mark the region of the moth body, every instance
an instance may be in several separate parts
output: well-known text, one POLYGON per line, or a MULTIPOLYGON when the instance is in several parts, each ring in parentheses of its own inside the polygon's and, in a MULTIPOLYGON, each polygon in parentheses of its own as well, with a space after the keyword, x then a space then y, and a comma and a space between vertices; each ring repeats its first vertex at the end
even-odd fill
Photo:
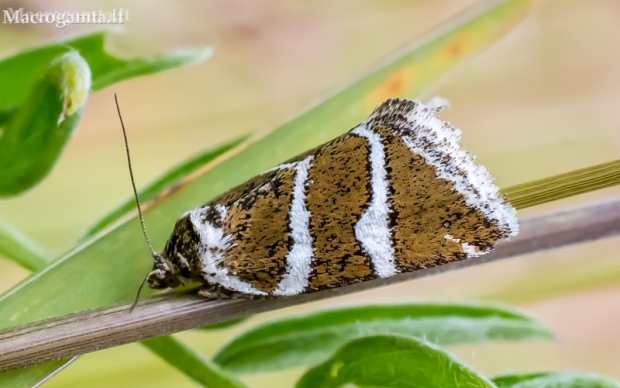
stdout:
POLYGON ((501 197, 487 169, 474 163, 473 158, 460 147, 460 130, 437 118, 434 110, 417 101, 390 99, 378 107, 366 121, 343 135, 274 168, 225 193, 201 207, 189 211, 178 220, 162 254, 156 257, 154 268, 146 280, 152 288, 174 287, 192 279, 204 283, 203 295, 223 294, 253 297, 295 295, 436 266, 490 252, 497 241, 519 233, 515 209, 501 197))

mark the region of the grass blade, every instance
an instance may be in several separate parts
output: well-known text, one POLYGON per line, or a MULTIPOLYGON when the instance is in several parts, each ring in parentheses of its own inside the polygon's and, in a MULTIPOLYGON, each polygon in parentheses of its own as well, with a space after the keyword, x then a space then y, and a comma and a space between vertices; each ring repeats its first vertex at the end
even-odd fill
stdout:
MULTIPOLYGON (((533 1, 529 0, 498 1, 491 7, 453 21, 422 43, 408 48, 400 55, 343 90, 202 175, 146 212, 145 216, 153 242, 159 247, 164 242, 179 215, 272 166, 342 133, 365 117, 374 106, 379 96, 387 90, 392 94, 416 95, 470 55, 500 38, 527 14, 533 1), (416 76, 398 88, 392 88, 394 81, 412 74, 416 76)), ((75 249, 38 273, 25 280, 0 297, 0 329, 78 311, 131 300, 142 278, 153 264, 145 246, 137 220, 133 219, 99 238, 75 249), (71 291, 77 288, 89 291, 79 294, 71 291)), ((90 53, 82 53, 88 61, 90 53)), ((202 323, 217 323, 224 319, 202 323)), ((25 368, 22 372, 26 376, 29 370, 25 368)), ((0 108, 7 101, 0 100, 0 108)), ((97 71, 93 68, 94 80, 97 71)))
POLYGON ((87 63, 77 52, 71 51, 52 60, 42 77, 31 90, 28 98, 13 114, 4 128, 0 141, 0 196, 15 195, 32 187, 47 175, 57 160, 76 127, 91 87, 91 74, 87 63))
POLYGON ((331 354, 350 340, 371 335, 386 334, 424 338, 441 345, 504 340, 553 339, 553 334, 540 321, 498 305, 416 303, 404 305, 383 305, 348 308, 321 312, 307 316, 280 320, 260 326, 244 333, 220 350, 213 360, 225 369, 240 373, 262 372, 306 365, 315 365, 326 360, 331 354))
POLYGON ((596 190, 614 186, 620 184, 620 160, 609 162, 561 174, 549 178, 545 178, 510 187, 503 191, 511 203, 515 208, 520 209, 537 205, 596 190))
MULTIPOLYGON (((449 43, 462 40, 464 31, 476 31, 483 28, 477 35, 485 37, 485 43, 490 43, 506 32, 508 27, 521 19, 530 2, 524 1, 507 1, 488 11, 467 19, 435 39, 419 47, 411 49, 389 67, 383 67, 344 91, 240 152, 188 184, 181 190, 163 200, 144 215, 155 245, 160 245, 168 236, 177 217, 188 209, 204 202, 228 188, 294 154, 346 130, 357 118, 369 113, 360 109, 355 117, 347 118, 344 125, 322 125, 330 120, 330 115, 351 117, 341 109, 342 105, 355 104, 360 105, 366 93, 359 93, 370 89, 391 75, 394 63, 414 63, 418 66, 431 67, 449 43)), ((152 264, 150 256, 146 250, 137 220, 133 219, 93 242, 70 252, 50 266, 20 284, 0 298, 0 327, 6 327, 96 307, 100 307, 132 299, 139 282, 152 264), (68 289, 80 286, 93 291, 85 295, 76 295, 68 289), (38 307, 26 309, 30 303, 38 307), (12 320, 6 319, 12 315, 16 317, 12 320), (62 294, 62 298, 51 297, 62 294)), ((482 40, 476 45, 466 47, 472 52, 483 45, 482 40)), ((435 72, 434 80, 441 75, 435 72)), ((450 64, 459 63, 456 59, 450 64)))
POLYGON ((542 372, 538 373, 515 375, 509 375, 499 376, 493 379, 498 388, 620 388, 620 383, 609 378, 599 375, 591 373, 569 372, 542 372))
MULTIPOLYGON (((165 191, 172 192, 179 188, 180 181, 202 168, 208 163, 237 146, 249 138, 249 135, 245 135, 218 146, 206 150, 196 155, 175 167, 138 192, 144 209, 150 207, 148 201, 152 200, 156 201, 159 196, 165 195, 165 191)), ((135 199, 131 197, 99 221, 85 233, 81 240, 85 240, 91 237, 117 221, 127 214, 135 210, 135 199)))
POLYGON ((142 344, 173 366, 203 386, 210 388, 245 388, 245 385, 238 381, 233 377, 228 375, 217 366, 212 364, 193 350, 176 339, 170 336, 165 336, 143 341, 142 344))
POLYGON ((454 388, 465 387, 496 388, 492 382, 450 354, 435 345, 417 339, 393 336, 375 336, 354 340, 345 345, 327 361, 311 369, 303 375, 296 385, 297 388, 338 388, 350 383, 358 387, 382 387, 405 388, 431 387, 454 388))
POLYGON ((55 256, 52 252, 47 251, 44 247, 14 227, 1 220, 0 221, 0 255, 15 262, 30 271, 35 272, 45 267, 48 263, 52 261, 55 256))
MULTIPOLYGON (((285 307, 396 283, 487 262, 574 244, 620 234, 620 200, 614 202, 589 206, 549 215, 522 220, 520 235, 498 246, 494 251, 487 255, 436 267, 355 284, 350 286, 282 298, 263 300, 207 300, 192 294, 168 294, 145 300, 138 305, 131 315, 127 313, 131 303, 87 311, 38 322, 0 332, 0 347, 5 351, 0 356, 0 371, 34 364, 125 344, 164 334, 168 334, 285 307)), ((0 372, 0 386, 6 382, 0 372)))

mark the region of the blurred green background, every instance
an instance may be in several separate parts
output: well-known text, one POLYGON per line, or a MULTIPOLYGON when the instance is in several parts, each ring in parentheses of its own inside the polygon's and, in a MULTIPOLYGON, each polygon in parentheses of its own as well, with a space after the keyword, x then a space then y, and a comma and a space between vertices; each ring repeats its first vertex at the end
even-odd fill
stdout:
MULTIPOLYGON (((120 129, 112 95, 117 92, 128 128, 138 186, 144 184, 196 152, 248 132, 266 133, 320 98, 360 75, 379 59, 418 38, 476 2, 439 0, 239 1, 57 1, 53 3, 42 1, 0 1, 0 9, 24 7, 28 11, 92 11, 125 8, 131 18, 109 38, 111 50, 132 57, 185 47, 215 46, 215 55, 205 63, 127 81, 91 95, 78 130, 53 172, 39 186, 19 197, 0 201, 0 216, 59 254, 71 248, 86 228, 131 194, 120 129)), ((463 145, 489 167, 502 187, 620 158, 620 148, 620 3, 613 0, 540 0, 534 14, 493 47, 469 61, 421 98, 440 95, 449 99, 453 107, 441 115, 463 130, 463 145)), ((555 369, 585 370, 620 377, 620 241, 619 237, 589 244, 476 267, 400 285, 264 314, 228 331, 178 333, 180 338, 208 355, 245 328, 264 320, 333 306, 432 299, 482 298, 513 303, 545 320, 559 335, 560 343, 529 343, 464 346, 454 349, 459 356, 488 375, 555 369)), ((196 385, 137 344, 86 355, 49 383, 48 387, 135 387, 191 387, 196 385)), ((61 29, 48 25, 0 25, 0 55, 5 56, 25 48, 95 30, 98 25, 72 25, 61 29)), ((620 189, 613 188, 522 211, 521 217, 620 196, 620 189)), ((301 370, 242 378, 255 387, 290 386, 301 370)), ((0 258, 0 291, 5 291, 29 274, 15 264, 0 258)))

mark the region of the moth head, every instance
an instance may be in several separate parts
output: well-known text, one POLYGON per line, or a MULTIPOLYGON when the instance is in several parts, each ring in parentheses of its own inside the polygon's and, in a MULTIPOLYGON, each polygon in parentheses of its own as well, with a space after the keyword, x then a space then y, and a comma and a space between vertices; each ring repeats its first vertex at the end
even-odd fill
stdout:
POLYGON ((154 265, 152 271, 147 276, 146 281, 151 289, 159 289, 174 288, 186 283, 186 280, 174 264, 168 259, 164 253, 155 253, 153 257, 154 259, 154 265))

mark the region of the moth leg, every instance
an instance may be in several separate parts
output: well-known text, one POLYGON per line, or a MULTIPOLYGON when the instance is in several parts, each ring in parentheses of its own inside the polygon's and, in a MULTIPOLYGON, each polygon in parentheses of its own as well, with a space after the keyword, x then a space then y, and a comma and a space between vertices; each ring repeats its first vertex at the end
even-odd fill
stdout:
POLYGON ((253 295, 244 294, 240 292, 234 291, 229 290, 217 285, 203 284, 203 286, 199 289, 198 294, 200 296, 209 299, 217 300, 228 299, 253 299, 257 296, 253 295))
POLYGON ((213 300, 230 299, 230 296, 227 295, 223 293, 215 291, 210 288, 211 287, 207 288, 202 287, 198 292, 198 295, 207 299, 213 300))

